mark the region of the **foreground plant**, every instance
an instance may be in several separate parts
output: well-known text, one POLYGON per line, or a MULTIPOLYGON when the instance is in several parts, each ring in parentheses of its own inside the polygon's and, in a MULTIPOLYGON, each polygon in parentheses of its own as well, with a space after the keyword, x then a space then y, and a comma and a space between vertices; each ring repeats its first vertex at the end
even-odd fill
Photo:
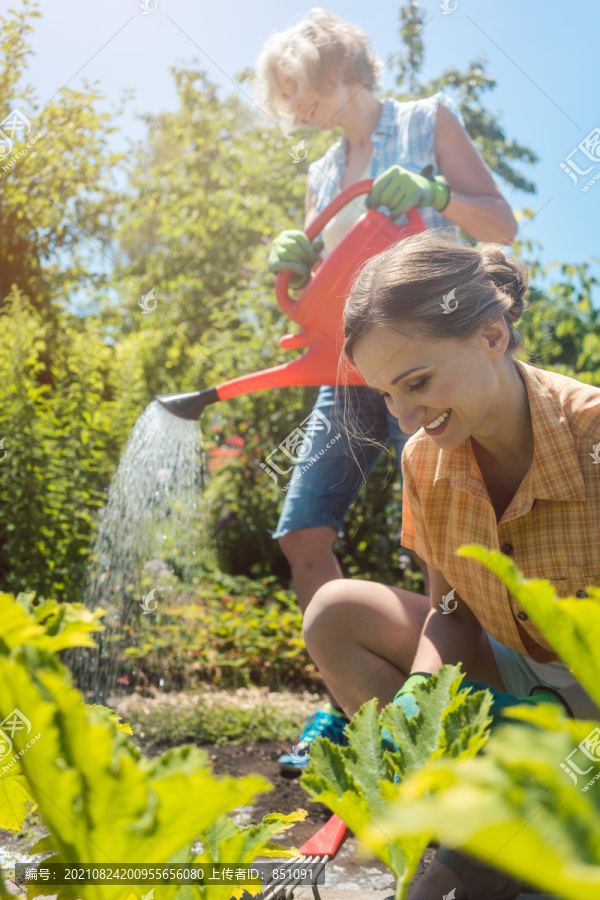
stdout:
POLYGON ((370 827, 374 821, 383 817, 388 806, 397 796, 399 785, 394 783, 394 776, 404 779, 416 772, 429 761, 445 757, 463 759, 476 755, 487 739, 491 698, 487 692, 470 693, 459 690, 462 677, 459 667, 445 666, 427 682, 416 686, 414 694, 421 712, 408 720, 403 708, 390 704, 377 715, 375 699, 365 703, 355 715, 347 728, 348 747, 340 747, 325 739, 317 739, 311 747, 310 766, 300 781, 313 800, 324 803, 344 820, 348 826, 390 869, 397 879, 396 900, 402 900, 423 852, 429 841, 428 829, 406 833, 401 841, 387 841, 382 833, 374 840, 370 827), (387 730, 400 749, 396 753, 382 745, 382 728, 387 730))
MULTIPOLYGON (((29 802, 34 804, 49 832, 31 852, 55 851, 52 861, 79 865, 89 863, 192 863, 207 859, 241 865, 250 863, 258 856, 294 856, 298 852, 268 842, 269 837, 290 827, 303 813, 269 816, 258 826, 241 829, 223 814, 249 802, 259 793, 273 789, 271 783, 258 776, 216 778, 211 772, 206 754, 192 746, 179 747, 151 760, 144 759, 109 709, 85 706, 80 693, 71 686, 69 672, 58 662, 56 651, 75 646, 94 646, 89 632, 98 628, 99 615, 76 605, 60 605, 51 600, 35 608, 30 594, 17 599, 0 593, 0 720, 16 715, 31 727, 14 730, 12 753, 5 756, 6 773, 0 777, 0 827, 21 830, 29 802), (192 846, 198 837, 203 844, 203 854, 192 854, 192 846)), ((187 896, 226 900, 221 887, 161 886, 161 897, 187 896)), ((127 885, 78 886, 77 896, 108 900, 125 897, 132 887, 127 885)), ((51 888, 64 900, 75 898, 74 887, 51 888)), ((244 887, 224 886, 228 896, 241 896, 244 887)), ((29 897, 39 894, 39 886, 29 884, 29 897)), ((261 888, 248 886, 248 890, 257 894, 261 888)))
MULTIPOLYGON (((411 840, 425 832, 444 844, 471 854, 542 890, 569 900, 600 896, 600 784, 594 783, 600 776, 600 728, 597 722, 566 719, 555 707, 507 709, 506 716, 528 721, 530 727, 505 725, 497 729, 477 759, 434 760, 405 779, 395 797, 388 793, 390 807, 371 825, 363 840, 381 852, 392 840, 411 840)), ((600 641, 600 589, 588 588, 591 599, 557 598, 553 586, 544 580, 526 580, 507 557, 472 545, 461 549, 460 554, 479 560, 500 578, 596 702, 600 704, 600 662, 597 649, 600 641)))

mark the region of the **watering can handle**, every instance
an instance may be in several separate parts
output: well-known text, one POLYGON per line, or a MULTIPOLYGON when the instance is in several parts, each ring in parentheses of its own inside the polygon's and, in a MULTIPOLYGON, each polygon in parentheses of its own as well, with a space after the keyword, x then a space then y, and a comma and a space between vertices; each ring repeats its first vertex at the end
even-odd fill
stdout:
MULTIPOLYGON (((328 222, 343 208, 351 201, 359 196, 370 192, 375 179, 366 179, 356 183, 341 191, 313 221, 306 230, 307 237, 312 241, 317 237, 328 222)), ((292 272, 282 272, 277 275, 275 283, 275 292, 277 300, 284 313, 294 319, 294 310, 298 302, 289 296, 289 283, 292 272)), ((413 207, 406 213, 409 225, 418 226, 421 222, 420 214, 417 208, 413 207)))

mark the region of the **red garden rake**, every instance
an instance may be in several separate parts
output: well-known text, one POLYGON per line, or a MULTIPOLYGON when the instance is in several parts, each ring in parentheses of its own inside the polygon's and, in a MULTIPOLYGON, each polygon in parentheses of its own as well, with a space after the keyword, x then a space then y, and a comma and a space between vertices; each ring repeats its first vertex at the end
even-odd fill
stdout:
MULTIPOLYGON (((323 827, 299 848, 300 856, 288 860, 279 867, 278 871, 287 870, 290 874, 276 880, 272 879, 263 887, 262 900, 275 900, 285 895, 286 900, 291 900, 295 889, 299 886, 292 873, 300 865, 304 866, 321 864, 315 870, 313 877, 315 882, 328 861, 334 859, 342 845, 351 832, 341 818, 334 814, 323 827)), ((315 900, 320 900, 317 883, 311 885, 315 900)))

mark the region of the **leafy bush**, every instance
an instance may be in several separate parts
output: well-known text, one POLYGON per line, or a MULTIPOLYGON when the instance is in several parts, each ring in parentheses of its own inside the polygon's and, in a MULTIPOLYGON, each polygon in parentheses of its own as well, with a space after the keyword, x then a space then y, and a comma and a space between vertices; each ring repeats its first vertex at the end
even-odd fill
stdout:
POLYGON ((600 314, 593 300, 593 292, 599 282, 591 273, 589 264, 571 265, 566 263, 541 266, 533 260, 531 267, 533 286, 529 298, 530 306, 526 311, 519 326, 525 338, 525 348, 531 361, 588 384, 600 385, 600 314))
POLYGON ((108 356, 98 323, 85 323, 66 313, 61 313, 58 334, 48 329, 41 314, 15 286, 0 312, 0 377, 4 394, 0 412, 0 435, 4 437, 5 458, 0 462, 0 491, 7 507, 0 521, 0 540, 4 548, 0 563, 0 585, 13 590, 21 586, 45 596, 56 595, 66 600, 78 599, 94 528, 94 513, 103 504, 118 445, 123 442, 136 414, 136 375, 131 366, 115 354, 109 376, 104 356, 108 356), (115 385, 131 374, 130 391, 116 395, 115 385))
MULTIPOLYGON (((0 827, 21 830, 28 803, 35 803, 49 832, 31 852, 54 851, 53 861, 74 864, 113 862, 194 864, 218 862, 248 864, 258 856, 292 856, 297 850, 281 848, 267 839, 306 815, 301 811, 287 816, 272 814, 255 827, 238 828, 225 814, 273 786, 260 776, 216 778, 210 771, 206 755, 190 745, 174 749, 153 760, 145 760, 107 709, 85 706, 55 654, 66 647, 93 645, 89 632, 97 628, 99 615, 74 604, 66 606, 50 601, 33 608, 30 596, 0 594, 0 716, 2 721, 16 712, 30 721, 35 740, 23 729, 14 731, 14 757, 0 781, 0 827), (203 845, 198 853, 191 848, 198 837, 203 845)), ((217 888, 189 886, 165 888, 169 896, 180 896, 229 900, 232 886, 217 888)), ((81 897, 122 898, 130 886, 106 884, 79 888, 81 897)), ((60 898, 72 898, 72 887, 53 888, 60 898)), ((238 898, 243 891, 240 885, 233 894, 238 898)), ((40 889, 32 884, 30 896, 40 889)))
POLYGON ((379 820, 398 793, 398 785, 393 783, 394 775, 407 778, 431 760, 442 758, 466 759, 478 752, 485 742, 489 723, 490 696, 486 692, 470 693, 459 690, 462 675, 457 667, 445 666, 426 683, 417 686, 415 693, 421 713, 408 720, 403 708, 389 704, 378 717, 376 711, 377 699, 369 700, 356 713, 347 729, 349 747, 340 747, 325 739, 317 739, 311 747, 309 769, 299 780, 313 800, 324 803, 345 821, 348 826, 391 870, 397 879, 395 900, 402 900, 428 841, 428 837, 414 830, 401 841, 373 840, 369 827, 373 820, 379 820), (399 748, 397 753, 384 748, 381 742, 383 728, 387 728, 399 748))
POLYGON ((252 581, 239 576, 234 578, 215 572, 178 593, 164 596, 158 587, 159 609, 151 616, 132 616, 124 625, 119 647, 126 647, 123 668, 129 686, 150 684, 168 689, 180 689, 204 681, 235 687, 252 683, 277 688, 311 686, 322 681, 307 654, 302 634, 302 615, 291 593, 280 589, 273 577, 252 581))
MULTIPOLYGON (((206 703, 207 694, 203 692, 198 703, 172 705, 160 704, 140 709, 127 709, 127 719, 132 728, 132 736, 148 753, 181 743, 216 744, 260 743, 280 741, 287 738, 292 744, 302 729, 305 716, 299 712, 291 713, 281 711, 262 698, 254 705, 249 700, 251 708, 240 707, 238 692, 222 702, 206 703)), ((191 696, 186 694, 185 699, 191 696)))

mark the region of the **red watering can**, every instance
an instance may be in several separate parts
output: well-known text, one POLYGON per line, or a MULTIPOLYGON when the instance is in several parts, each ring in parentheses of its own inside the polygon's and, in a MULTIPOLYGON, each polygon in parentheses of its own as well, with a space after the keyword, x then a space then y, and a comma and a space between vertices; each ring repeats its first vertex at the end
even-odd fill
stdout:
MULTIPOLYGON (((364 380, 356 368, 349 363, 340 369, 339 364, 343 342, 343 310, 355 275, 367 260, 408 236, 426 230, 418 208, 412 208, 407 214, 408 224, 398 225, 378 210, 369 210, 352 227, 314 272, 310 281, 296 302, 288 294, 291 272, 279 273, 275 283, 276 298, 283 312, 303 328, 301 332, 283 335, 279 342, 283 349, 309 348, 304 355, 289 362, 257 372, 235 378, 205 390, 155 397, 165 408, 183 419, 198 419, 206 405, 263 389, 299 385, 364 384, 364 380)), ((356 183, 341 193, 315 218, 306 231, 307 238, 314 240, 329 221, 356 196, 370 192, 373 178, 356 183)))

